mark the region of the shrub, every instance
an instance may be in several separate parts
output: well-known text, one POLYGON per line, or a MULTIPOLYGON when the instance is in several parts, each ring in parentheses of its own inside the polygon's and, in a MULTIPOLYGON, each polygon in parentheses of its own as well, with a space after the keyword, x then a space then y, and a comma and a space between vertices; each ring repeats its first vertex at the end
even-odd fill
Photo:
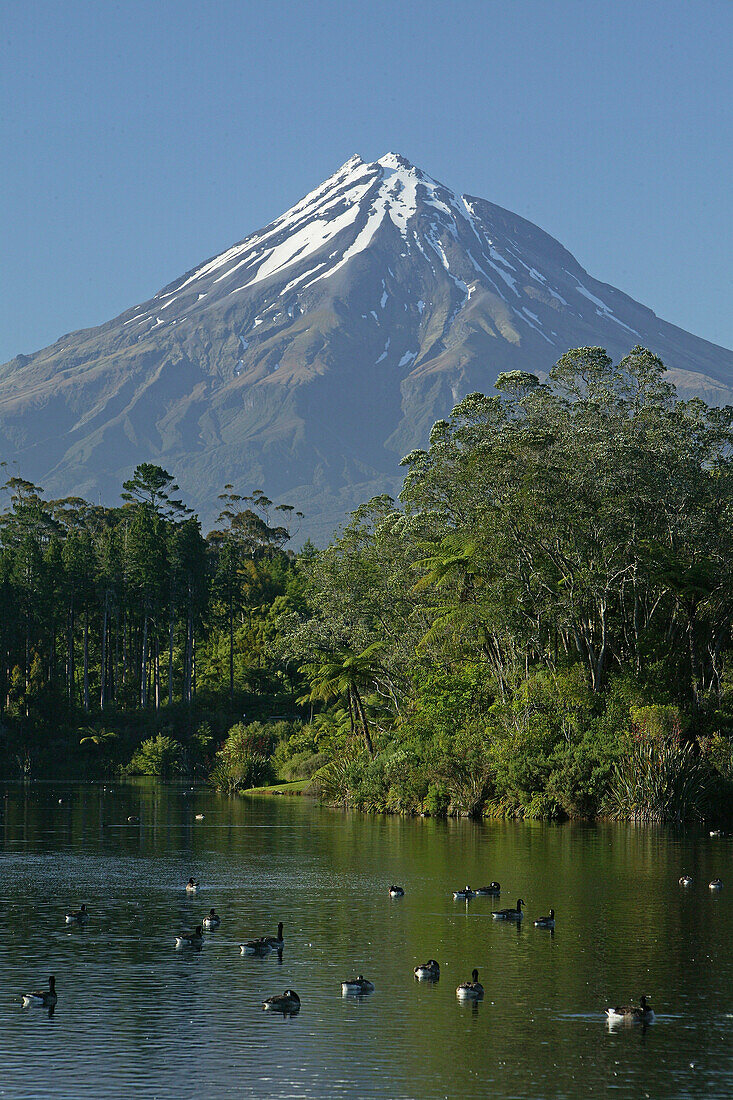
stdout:
POLYGON ((253 753, 265 756, 269 756, 273 751, 276 739, 274 727, 269 727, 258 721, 247 724, 240 722, 230 728, 225 741, 217 755, 227 764, 236 765, 245 758, 253 753))
MULTIPOLYGON (((277 767, 277 774, 285 783, 301 779, 310 779, 323 767, 328 763, 328 756, 324 753, 305 750, 292 756, 287 762, 277 767)), ((275 756, 273 757, 273 766, 276 762, 275 756)))
POLYGON ((314 785, 323 799, 338 805, 347 805, 354 804, 354 794, 367 759, 365 753, 362 758, 358 755, 350 757, 344 756, 333 759, 315 773, 314 778, 314 785))
POLYGON ((679 738, 683 728, 681 715, 678 706, 653 704, 655 705, 631 706, 630 711, 631 730, 649 739, 662 739, 666 737, 674 737, 679 738))
POLYGON ((351 804, 360 809, 375 812, 384 812, 387 808, 390 785, 388 763, 382 755, 366 760, 360 770, 356 781, 352 786, 351 804))
POLYGON ((271 784, 277 776, 270 757, 279 739, 292 729, 284 722, 269 724, 256 721, 248 724, 238 723, 231 727, 224 743, 217 753, 214 767, 209 776, 210 780, 217 789, 233 792, 271 784))
POLYGON ((280 738, 274 748, 272 755, 273 766, 279 777, 286 781, 295 778, 309 778, 312 773, 327 762, 328 757, 324 755, 308 775, 300 775, 300 768, 303 763, 318 754, 318 746, 312 724, 296 728, 295 732, 280 738))
POLYGON ((425 810, 431 817, 446 817, 450 803, 450 796, 445 786, 439 782, 431 782, 428 787, 425 799, 425 810))
POLYGON ((556 798, 546 794, 552 768, 552 756, 558 742, 558 736, 542 713, 527 716, 522 729, 498 728, 494 730, 488 747, 489 767, 493 788, 489 809, 490 816, 543 817, 557 817, 561 810, 556 798))
POLYGON ((492 773, 486 733, 475 722, 471 727, 457 735, 443 754, 436 770, 450 798, 448 813, 458 816, 479 816, 482 810, 490 790, 492 773))
POLYGON ((703 754, 713 768, 724 780, 729 781, 733 780, 733 742, 729 738, 716 731, 710 738, 700 738, 700 744, 703 754))
POLYGON ((613 769, 608 804, 611 815, 617 818, 642 823, 669 823, 680 824, 703 820, 709 809, 713 787, 711 770, 706 760, 700 756, 698 746, 693 742, 682 743, 677 735, 647 737, 637 734, 634 738, 628 754, 613 769))
POLYGON ((143 742, 135 752, 126 770, 129 774, 138 774, 156 776, 165 778, 181 770, 182 746, 169 736, 159 733, 156 737, 150 738, 143 742))
POLYGON ((429 787, 431 772, 423 753, 410 746, 405 746, 391 751, 388 763, 388 779, 390 785, 387 798, 387 809, 393 812, 406 813, 414 813, 423 810, 429 787))
POLYGON ((217 789, 232 793, 257 787, 266 786, 272 783, 275 777, 270 760, 261 753, 244 753, 235 764, 228 764, 219 758, 210 775, 210 780, 217 789))

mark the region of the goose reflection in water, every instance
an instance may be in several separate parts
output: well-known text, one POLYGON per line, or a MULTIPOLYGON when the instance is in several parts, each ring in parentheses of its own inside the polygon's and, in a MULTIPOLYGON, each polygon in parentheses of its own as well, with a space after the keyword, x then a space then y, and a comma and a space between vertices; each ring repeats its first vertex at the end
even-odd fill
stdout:
POLYGON ((629 1039, 624 1041, 631 1041, 630 1037, 632 1034, 638 1036, 641 1045, 646 1045, 647 1034, 653 1027, 655 1021, 654 1018, 637 1021, 632 1027, 628 1021, 617 1018, 605 1017, 606 1028, 609 1034, 613 1035, 617 1035, 621 1032, 625 1032, 629 1034, 629 1039))

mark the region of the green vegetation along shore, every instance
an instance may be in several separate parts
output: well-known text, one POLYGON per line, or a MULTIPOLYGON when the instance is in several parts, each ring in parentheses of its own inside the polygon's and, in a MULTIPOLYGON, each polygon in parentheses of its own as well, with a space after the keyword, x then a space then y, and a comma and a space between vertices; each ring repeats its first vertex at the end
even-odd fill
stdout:
POLYGON ((370 810, 417 813, 562 817, 614 816, 640 821, 728 821, 733 787, 733 410, 678 399, 659 359, 638 346, 616 366, 601 348, 577 348, 561 357, 546 381, 520 371, 499 376, 496 395, 470 394, 432 428, 429 448, 408 454, 401 500, 381 497, 364 504, 327 550, 287 550, 297 515, 257 491, 245 498, 224 487, 219 525, 205 537, 180 500, 171 475, 153 464, 139 465, 116 509, 72 499, 52 501, 20 477, 9 478, 0 523, 0 704, 0 765, 6 778, 127 773, 199 776, 230 792, 298 781, 330 801, 370 810))

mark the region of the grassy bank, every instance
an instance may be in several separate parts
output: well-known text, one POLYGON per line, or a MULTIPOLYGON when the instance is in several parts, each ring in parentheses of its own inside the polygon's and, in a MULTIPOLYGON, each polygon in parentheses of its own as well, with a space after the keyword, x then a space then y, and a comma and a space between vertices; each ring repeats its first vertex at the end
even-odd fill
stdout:
POLYGON ((262 787, 253 787, 244 790, 240 793, 248 797, 259 796, 295 796, 308 795, 311 784, 309 780, 299 780, 290 782, 280 783, 262 787))

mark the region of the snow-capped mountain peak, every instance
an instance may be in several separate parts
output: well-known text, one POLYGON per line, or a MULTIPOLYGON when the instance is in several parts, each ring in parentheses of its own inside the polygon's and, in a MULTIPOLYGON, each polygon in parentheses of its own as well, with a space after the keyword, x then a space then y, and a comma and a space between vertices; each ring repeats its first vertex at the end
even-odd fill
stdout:
POLYGON ((335 173, 267 227, 203 264, 177 283, 169 286, 156 297, 162 300, 180 294, 196 284, 219 284, 237 275, 240 286, 226 288, 232 293, 271 279, 323 252, 338 238, 342 247, 334 250, 312 271, 300 272, 296 284, 306 287, 330 277, 369 246, 377 231, 388 218, 398 230, 409 249, 415 246, 416 229, 413 224, 420 202, 454 237, 458 236, 457 218, 466 218, 466 207, 455 194, 397 153, 391 152, 368 164, 356 153, 335 173))
POLYGON ((470 390, 489 391, 500 371, 523 370, 542 375, 570 346, 603 345, 616 359, 641 342, 662 357, 683 394, 697 393, 719 404, 733 401, 733 355, 667 324, 622 292, 592 278, 560 243, 522 218, 483 199, 453 191, 399 154, 392 151, 370 163, 356 155, 271 223, 172 282, 151 299, 102 326, 66 336, 44 351, 14 360, 0 371, 0 440, 4 456, 49 491, 115 499, 121 481, 143 459, 159 462, 175 473, 184 493, 208 524, 215 518, 216 496, 227 481, 293 503, 309 517, 305 532, 324 540, 344 513, 371 494, 398 489, 400 456, 426 442, 432 425, 470 390))
MULTIPOLYGON (((268 226, 210 260, 157 295, 150 309, 131 318, 138 326, 176 324, 178 309, 161 318, 160 314, 177 300, 188 309, 190 296, 195 289, 197 300, 239 294, 263 285, 273 290, 267 309, 274 310, 278 298, 302 295, 345 270, 393 227, 402 239, 399 259, 409 259, 414 264, 443 269, 452 286, 451 323, 470 298, 469 284, 478 284, 508 309, 510 317, 503 316, 498 331, 503 337, 521 341, 521 329, 533 329, 545 342, 554 343, 551 334, 545 331, 534 309, 529 309, 519 285, 529 283, 529 297, 536 302, 546 296, 551 304, 569 306, 562 289, 568 272, 553 280, 526 260, 492 218, 492 212, 507 213, 479 200, 460 196, 397 153, 391 152, 368 164, 356 153, 331 176, 268 226)), ((595 304, 599 314, 637 336, 636 330, 618 319, 615 308, 576 279, 576 291, 595 304)))

